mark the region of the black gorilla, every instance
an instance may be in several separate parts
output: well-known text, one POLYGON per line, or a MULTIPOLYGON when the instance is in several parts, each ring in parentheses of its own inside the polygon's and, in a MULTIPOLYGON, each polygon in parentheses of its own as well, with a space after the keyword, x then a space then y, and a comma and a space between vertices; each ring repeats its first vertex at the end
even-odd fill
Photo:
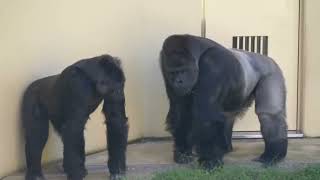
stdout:
POLYGON ((160 62, 163 75, 170 104, 170 108, 167 117, 167 126, 174 139, 174 160, 178 163, 186 163, 192 160, 192 148, 194 144, 199 157, 199 163, 205 168, 209 169, 222 164, 222 158, 225 153, 232 150, 232 146, 231 142, 233 125, 235 118, 247 109, 255 99, 255 111, 259 119, 261 126, 261 130, 265 143, 265 149, 263 154, 255 160, 269 165, 277 162, 281 160, 286 156, 287 148, 286 101, 286 89, 283 75, 279 67, 271 58, 257 54, 233 49, 228 49, 213 41, 208 39, 190 35, 172 35, 165 40, 162 49, 160 62))
POLYGON ((37 80, 30 85, 25 92, 22 104, 22 118, 25 131, 25 137, 26 143, 25 148, 27 168, 26 180, 40 180, 44 179, 41 167, 41 156, 48 137, 49 118, 55 129, 61 137, 64 147, 63 156, 64 154, 63 165, 64 169, 70 180, 82 180, 87 173, 85 166, 85 150, 84 131, 85 125, 89 116, 104 99, 103 112, 106 117, 108 148, 109 156, 108 165, 112 178, 116 178, 125 172, 126 166, 125 152, 126 152, 128 130, 127 119, 125 111, 125 104, 124 89, 125 77, 120 64, 120 60, 108 55, 103 55, 94 58, 81 60, 63 70, 61 74, 56 75, 37 80))

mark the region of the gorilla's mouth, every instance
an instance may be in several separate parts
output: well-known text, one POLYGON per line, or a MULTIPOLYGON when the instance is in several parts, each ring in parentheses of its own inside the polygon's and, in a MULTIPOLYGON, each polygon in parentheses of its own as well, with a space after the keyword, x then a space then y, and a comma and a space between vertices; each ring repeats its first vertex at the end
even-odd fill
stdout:
POLYGON ((184 96, 191 93, 192 88, 186 87, 181 87, 177 88, 174 88, 175 93, 179 96, 184 96))

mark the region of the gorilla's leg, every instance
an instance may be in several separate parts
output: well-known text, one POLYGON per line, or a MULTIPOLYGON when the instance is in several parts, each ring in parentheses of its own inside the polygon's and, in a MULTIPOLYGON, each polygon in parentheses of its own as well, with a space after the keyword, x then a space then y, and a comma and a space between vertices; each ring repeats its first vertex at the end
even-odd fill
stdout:
POLYGON ((233 116, 228 116, 226 120, 224 129, 224 133, 226 140, 226 151, 225 153, 231 152, 233 150, 232 141, 232 135, 233 127, 235 119, 233 116))
MULTIPOLYGON (((79 152, 79 153, 81 157, 81 162, 82 160, 81 165, 82 165, 81 169, 81 173, 83 176, 83 177, 87 175, 87 171, 85 165, 85 157, 86 159, 85 152, 85 143, 84 132, 82 132, 82 134, 80 138, 81 138, 79 142, 80 142, 79 149, 78 148, 79 152)), ((68 158, 64 158, 63 161, 63 167, 65 172, 68 172, 72 170, 68 170, 67 161, 68 158)))
POLYGON ((64 146, 64 169, 70 180, 81 180, 85 177, 86 173, 84 162, 84 139, 83 135, 84 127, 88 117, 84 112, 79 110, 75 111, 70 110, 66 117, 66 121, 63 128, 61 133, 64 146))
POLYGON ((111 179, 118 179, 125 174, 126 168, 126 152, 128 133, 128 121, 125 112, 125 101, 123 91, 114 97, 107 98, 104 100, 103 111, 106 117, 107 133, 107 146, 109 158, 108 161, 108 165, 109 171, 111 175, 111 179))
POLYGON ((24 108, 25 109, 22 114, 24 123, 25 133, 25 139, 26 143, 25 145, 26 161, 27 167, 26 180, 39 180, 44 179, 42 172, 41 166, 41 162, 42 152, 48 138, 49 121, 46 109, 40 105, 36 103, 35 105, 30 102, 26 102, 24 108))
POLYGON ((286 156, 288 143, 287 136, 286 111, 286 93, 284 81, 282 76, 280 73, 276 73, 269 76, 265 78, 260 82, 258 84, 255 95, 256 95, 256 114, 258 115, 261 126, 261 130, 265 143, 265 151, 257 160, 266 164, 267 165, 275 163, 281 160, 286 156))
POLYGON ((180 163, 182 164, 191 162, 193 160, 192 151, 191 126, 192 128, 192 108, 191 110, 192 101, 190 97, 179 97, 179 101, 177 102, 171 102, 170 104, 170 108, 168 113, 166 122, 169 129, 173 137, 174 141, 174 160, 176 163, 180 163))

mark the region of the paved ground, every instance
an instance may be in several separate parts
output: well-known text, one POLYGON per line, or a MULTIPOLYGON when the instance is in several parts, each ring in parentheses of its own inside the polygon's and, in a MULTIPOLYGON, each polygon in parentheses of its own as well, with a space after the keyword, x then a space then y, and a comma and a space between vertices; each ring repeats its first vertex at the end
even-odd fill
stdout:
MULTIPOLYGON (((129 145, 127 154, 128 174, 128 179, 150 179, 150 174, 178 167, 172 160, 172 141, 159 141, 157 142, 143 142, 129 145)), ((285 161, 281 162, 278 166, 279 168, 288 169, 295 169, 305 167, 306 165, 320 163, 320 139, 291 139, 289 142, 289 148, 288 155, 285 161)), ((233 140, 234 151, 233 152, 224 157, 225 165, 233 165, 258 167, 262 165, 251 160, 259 155, 263 151, 264 145, 262 140, 233 140)), ((87 160, 86 163, 89 174, 86 178, 86 180, 104 180, 108 179, 108 174, 106 171, 106 161, 107 159, 106 152, 103 152, 87 156, 87 160)), ((64 180, 66 179, 62 172, 61 163, 56 163, 46 166, 45 171, 48 180, 64 180)), ((23 180, 23 172, 21 172, 3 179, 4 180, 23 180)))

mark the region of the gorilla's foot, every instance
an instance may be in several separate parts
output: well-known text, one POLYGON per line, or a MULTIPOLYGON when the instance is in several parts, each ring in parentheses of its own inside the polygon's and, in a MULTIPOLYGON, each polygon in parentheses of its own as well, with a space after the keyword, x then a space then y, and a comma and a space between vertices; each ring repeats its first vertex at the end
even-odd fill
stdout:
POLYGON ((271 156, 266 156, 264 152, 262 155, 258 157, 253 159, 253 161, 259 162, 264 164, 264 166, 270 166, 274 165, 278 163, 284 159, 284 157, 279 156, 269 157, 271 156))
POLYGON ((46 179, 42 174, 40 175, 36 175, 27 173, 26 178, 25 176, 25 180, 46 180, 46 179))
POLYGON ((125 178, 125 174, 111 174, 110 176, 110 180, 121 180, 125 178))
POLYGON ((174 154, 174 161, 179 164, 187 164, 193 161, 194 159, 194 158, 191 152, 183 152, 185 153, 175 151, 174 154))
POLYGON ((88 175, 88 172, 86 168, 84 167, 83 167, 80 172, 80 176, 84 177, 88 175))
POLYGON ((206 170, 210 171, 216 169, 214 168, 222 167, 223 165, 223 161, 220 159, 214 159, 206 160, 200 159, 198 160, 200 167, 201 167, 206 170))
POLYGON ((68 174, 68 180, 83 180, 88 173, 86 168, 81 168, 80 170, 76 171, 74 171, 75 173, 68 174))
POLYGON ((232 152, 233 150, 233 149, 232 145, 228 145, 226 148, 224 153, 226 154, 232 152))
POLYGON ((68 176, 68 178, 66 179, 71 180, 82 180, 85 178, 82 176, 68 176))
MULTIPOLYGON (((80 175, 75 175, 79 177, 84 177, 88 175, 88 172, 86 168, 80 168, 82 169, 78 171, 79 173, 78 174, 80 175)), ((64 170, 64 172, 68 174, 67 172, 69 171, 64 170)))
POLYGON ((87 177, 88 173, 88 172, 86 168, 84 167, 79 170, 73 172, 67 171, 69 170, 65 168, 64 171, 68 176, 68 180, 81 180, 85 178, 86 175, 87 177))
POLYGON ((287 147, 288 143, 287 139, 283 140, 280 140, 276 142, 268 143, 266 143, 266 145, 265 152, 259 157, 254 159, 254 161, 260 162, 267 166, 273 165, 281 161, 286 157, 287 151, 287 147))

